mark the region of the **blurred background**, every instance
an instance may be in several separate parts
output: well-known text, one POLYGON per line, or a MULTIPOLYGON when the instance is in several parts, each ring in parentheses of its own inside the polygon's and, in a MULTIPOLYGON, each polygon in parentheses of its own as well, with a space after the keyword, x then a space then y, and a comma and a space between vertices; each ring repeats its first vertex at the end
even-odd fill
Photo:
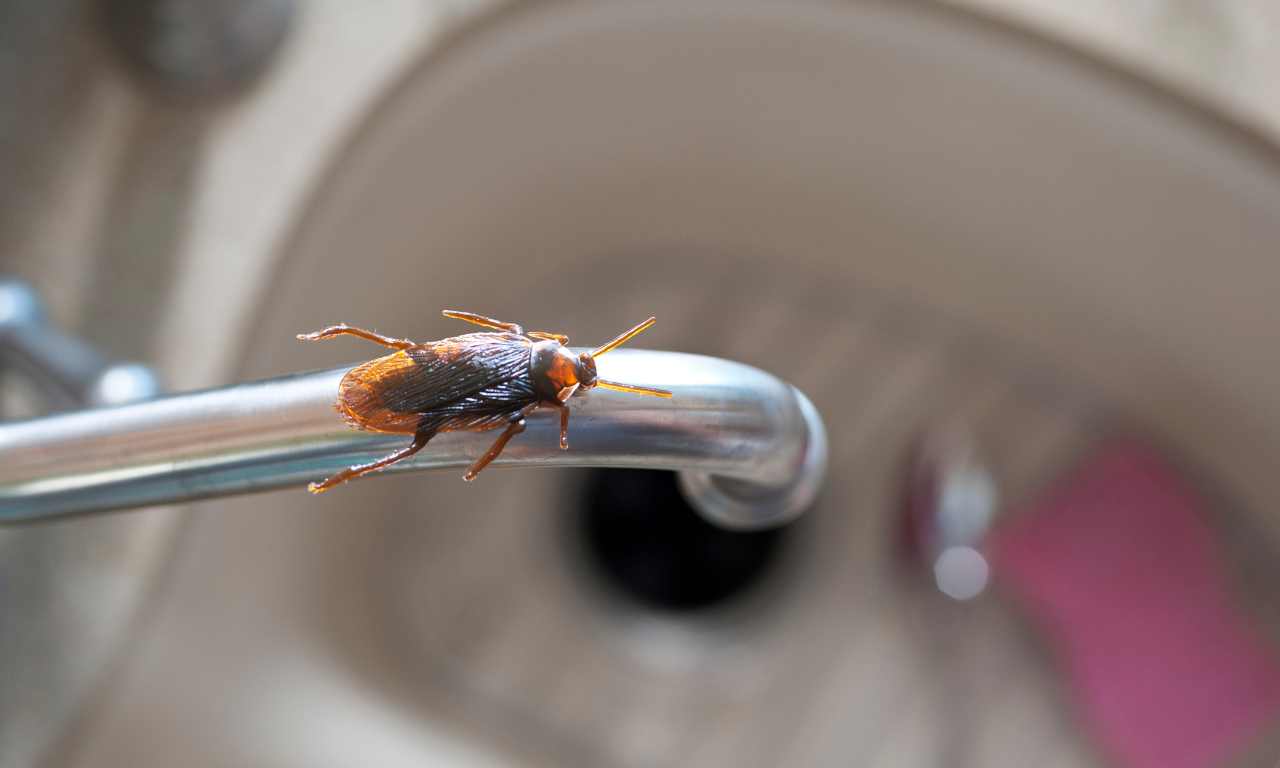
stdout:
MULTIPOLYGON (((831 433, 831 477, 820 504, 785 529, 736 534, 711 527, 689 510, 666 472, 494 472, 470 487, 448 474, 399 474, 314 499, 298 490, 0 531, 0 766, 684 765, 1274 767, 1280 760, 1280 364, 1274 294, 1280 282, 1280 11, 1265 2, 972 0, 948 3, 714 1, 498 3, 473 0, 7 0, 0 2, 0 273, 38 294, 46 324, 86 342, 107 362, 140 362, 169 391, 353 362, 370 351, 352 344, 298 345, 293 336, 339 320, 421 340, 463 332, 437 312, 455 306, 596 341, 655 313, 645 346, 736 358, 786 378, 814 399, 831 433)), ((6 420, 70 406, 8 363, 0 388, 6 420)), ((18 310, 0 300, 0 326, 18 310)))

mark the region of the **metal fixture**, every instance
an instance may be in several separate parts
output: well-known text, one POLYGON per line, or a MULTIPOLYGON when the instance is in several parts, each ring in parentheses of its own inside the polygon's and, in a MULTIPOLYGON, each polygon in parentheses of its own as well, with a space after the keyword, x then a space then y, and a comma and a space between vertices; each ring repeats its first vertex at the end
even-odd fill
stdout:
MULTIPOLYGON (((352 431, 332 411, 343 368, 245 384, 109 409, 62 414, 0 427, 0 522, 17 522, 268 489, 306 481, 385 452, 403 437, 352 431)), ((597 390, 575 402, 570 451, 558 448, 558 422, 544 413, 531 418, 528 432, 512 444, 494 466, 601 466, 680 470, 682 488, 698 511, 719 524, 739 529, 776 526, 801 514, 815 499, 826 471, 827 445, 823 423, 809 400, 795 388, 753 367, 708 357, 666 352, 623 350, 610 356, 607 373, 622 380, 667 388, 676 396, 668 401, 597 390)), ((404 467, 442 469, 466 467, 493 439, 490 433, 448 433, 438 437, 404 467)))
POLYGON ((81 405, 100 406, 118 405, 153 398, 160 390, 157 378, 148 367, 135 363, 110 363, 84 341, 64 334, 49 324, 42 302, 32 288, 22 281, 0 281, 0 359, 30 376, 42 385, 41 390, 51 408, 64 409, 81 405))
POLYGON ((909 560, 929 573, 938 591, 953 600, 964 601, 977 597, 986 590, 989 579, 989 566, 982 552, 982 542, 994 521, 1000 495, 992 475, 978 454, 970 437, 964 433, 929 435, 923 439, 911 458, 905 495, 906 537, 904 544, 909 560))

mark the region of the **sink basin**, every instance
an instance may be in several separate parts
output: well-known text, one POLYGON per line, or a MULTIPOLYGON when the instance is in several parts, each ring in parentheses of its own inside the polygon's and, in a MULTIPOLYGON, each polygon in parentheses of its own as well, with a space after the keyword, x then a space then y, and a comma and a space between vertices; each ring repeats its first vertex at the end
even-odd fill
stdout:
POLYGON ((924 638, 953 626, 895 576, 889 553, 901 457, 923 428, 962 424, 982 440, 1009 501, 1027 499, 1118 423, 1151 434, 1210 475, 1238 509, 1226 524, 1266 553, 1280 546, 1280 481, 1268 465, 1280 446, 1280 351, 1274 342, 1273 287, 1280 276, 1280 157, 1273 148, 1189 103, 1055 45, 940 6, 871 3, 675 2, 620 4, 557 2, 505 8, 457 29, 412 67, 333 162, 282 250, 242 347, 243 378, 342 364, 378 353, 353 341, 301 346, 293 335, 340 321, 421 340, 464 332, 437 313, 450 306, 598 342, 649 313, 660 318, 643 345, 728 357, 777 373, 807 393, 826 417, 833 477, 820 505, 782 539, 757 578, 733 596, 697 611, 654 610, 603 578, 585 551, 580 516, 590 473, 496 470, 467 485, 447 473, 376 478, 315 498, 299 489, 193 506, 161 598, 70 751, 74 765, 825 765, 948 766, 961 738, 975 766, 1025 765, 1030 748, 1064 766, 1096 764, 1088 740, 1073 728, 1041 649, 998 602, 975 605, 964 663, 994 673, 959 713, 943 692, 949 660, 924 638))

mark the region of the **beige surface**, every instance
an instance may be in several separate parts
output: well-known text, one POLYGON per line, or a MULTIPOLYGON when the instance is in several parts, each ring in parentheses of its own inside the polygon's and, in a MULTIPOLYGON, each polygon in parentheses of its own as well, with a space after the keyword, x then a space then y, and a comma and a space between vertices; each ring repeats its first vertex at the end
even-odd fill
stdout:
POLYGON ((1125 2, 1118 0, 1082 0, 1064 3, 1053 0, 951 0, 952 4, 1012 20, 1143 73, 1175 89, 1182 90, 1248 122, 1274 138, 1280 135, 1280 84, 1274 74, 1280 70, 1280 6, 1266 0, 1222 0, 1213 3, 1196 0, 1148 0, 1125 2))

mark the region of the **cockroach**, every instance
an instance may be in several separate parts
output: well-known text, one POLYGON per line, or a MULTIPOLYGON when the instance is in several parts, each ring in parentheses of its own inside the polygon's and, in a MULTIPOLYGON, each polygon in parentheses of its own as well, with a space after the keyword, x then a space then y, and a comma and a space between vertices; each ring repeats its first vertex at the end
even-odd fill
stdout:
POLYGON ((349 334, 397 351, 350 369, 341 379, 336 409, 350 425, 366 431, 413 435, 412 444, 381 459, 346 469, 307 488, 313 493, 321 493, 347 481, 387 467, 416 454, 438 433, 453 431, 484 431, 506 427, 487 452, 472 464, 462 479, 470 481, 502 452, 510 440, 526 429, 526 417, 539 407, 557 409, 560 416, 560 449, 568 449, 569 398, 597 386, 624 392, 670 398, 669 391, 599 379, 595 359, 625 343, 656 323, 653 316, 598 348, 575 356, 569 348, 567 335, 540 331, 525 332, 521 326, 462 311, 444 310, 442 315, 491 329, 423 343, 387 337, 371 331, 341 324, 296 337, 310 342, 349 334))

